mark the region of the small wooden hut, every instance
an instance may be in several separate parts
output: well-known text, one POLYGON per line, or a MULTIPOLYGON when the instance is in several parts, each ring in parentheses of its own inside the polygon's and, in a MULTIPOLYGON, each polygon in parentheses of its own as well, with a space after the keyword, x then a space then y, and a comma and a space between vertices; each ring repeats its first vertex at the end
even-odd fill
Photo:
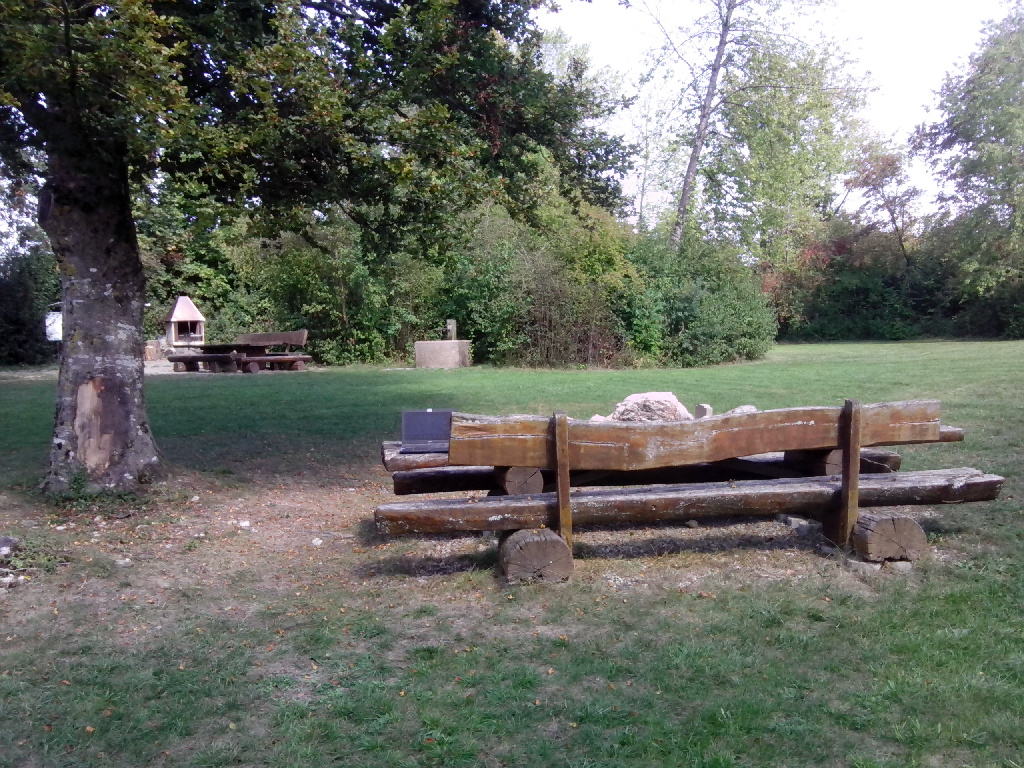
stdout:
POLYGON ((193 347, 201 345, 205 342, 205 318, 188 296, 179 296, 170 312, 165 319, 166 335, 166 343, 172 347, 193 347))

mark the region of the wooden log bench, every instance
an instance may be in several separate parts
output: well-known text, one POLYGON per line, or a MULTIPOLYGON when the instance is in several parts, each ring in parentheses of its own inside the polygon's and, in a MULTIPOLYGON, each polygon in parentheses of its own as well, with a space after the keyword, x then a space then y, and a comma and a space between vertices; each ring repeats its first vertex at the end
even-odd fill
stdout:
MULTIPOLYGON (((899 473, 901 457, 884 446, 960 441, 964 431, 940 424, 940 402, 928 400, 863 405, 850 399, 843 407, 808 407, 709 417, 687 422, 626 423, 571 420, 566 415, 497 417, 452 413, 447 451, 402 454, 400 444, 383 444, 382 463, 393 473, 396 495, 446 491, 489 490, 485 499, 430 499, 383 504, 374 512, 377 529, 384 534, 541 531, 549 533, 517 536, 513 545, 499 547, 499 552, 515 553, 514 573, 562 579, 571 560, 574 523, 586 525, 644 523, 738 516, 797 514, 822 521, 824 536, 841 547, 850 544, 861 507, 984 501, 997 497, 1004 478, 969 468, 899 473)), ((888 531, 900 528, 872 522, 872 529, 888 531)), ((507 557, 501 553, 500 561, 509 575, 507 557)))
POLYGON ((285 332, 241 334, 231 343, 200 345, 200 354, 174 355, 167 358, 170 362, 183 365, 186 371, 195 372, 202 366, 212 372, 236 372, 255 373, 261 370, 304 370, 307 364, 313 360, 311 356, 297 352, 294 348, 305 346, 308 336, 307 330, 285 332))
POLYGON ((241 356, 235 351, 223 353, 204 353, 188 355, 173 355, 166 357, 169 362, 183 365, 186 372, 198 372, 201 366, 205 366, 207 370, 218 372, 236 372, 238 368, 238 361, 241 356))

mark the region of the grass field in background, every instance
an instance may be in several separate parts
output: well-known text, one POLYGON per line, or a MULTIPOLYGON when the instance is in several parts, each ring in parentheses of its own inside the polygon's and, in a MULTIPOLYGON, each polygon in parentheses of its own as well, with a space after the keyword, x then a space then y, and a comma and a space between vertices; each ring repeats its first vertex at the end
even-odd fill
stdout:
MULTIPOLYGON (((965 442, 903 449, 907 469, 971 466, 1007 477, 1000 501, 941 508, 927 526, 932 543, 956 556, 920 563, 909 577, 854 576, 826 557, 814 577, 759 583, 722 576, 699 591, 629 588, 612 591, 606 581, 578 579, 565 585, 505 588, 486 570, 467 570, 428 578, 312 579, 302 591, 256 593, 254 571, 242 571, 222 590, 181 582, 182 569, 213 568, 218 542, 207 543, 203 561, 186 546, 158 565, 168 585, 165 605, 133 599, 142 574, 75 560, 0 599, 0 766, 603 766, 837 766, 854 768, 1024 766, 1024 519, 1021 515, 1024 354, 1022 342, 782 345, 761 362, 696 370, 554 371, 491 369, 424 371, 356 367, 295 374, 150 377, 146 386, 152 428, 169 463, 188 476, 233 482, 215 494, 232 495, 315 468, 323 488, 356 481, 378 460, 379 441, 397 438, 402 408, 453 407, 467 412, 605 414, 630 392, 671 390, 688 406, 710 402, 718 412, 746 403, 766 408, 923 398, 942 399, 944 423, 966 428, 965 442), (118 632, 159 622, 158 608, 177 617, 144 643, 123 645, 118 632), (106 589, 115 597, 102 606, 75 596, 106 589)), ((27 491, 43 469, 53 409, 54 382, 8 380, 0 373, 0 486, 50 522, 62 515, 27 491)), ((668 554, 651 568, 683 568, 680 557, 668 554)))

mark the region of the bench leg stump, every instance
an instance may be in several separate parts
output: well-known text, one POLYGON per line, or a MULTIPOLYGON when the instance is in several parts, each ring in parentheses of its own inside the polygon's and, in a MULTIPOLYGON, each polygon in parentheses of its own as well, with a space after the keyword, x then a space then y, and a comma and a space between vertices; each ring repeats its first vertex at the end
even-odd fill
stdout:
POLYGON ((574 567, 572 554, 564 539, 551 529, 524 529, 516 531, 502 540, 499 546, 499 563, 507 581, 511 584, 535 582, 555 582, 566 581, 571 577, 574 567))

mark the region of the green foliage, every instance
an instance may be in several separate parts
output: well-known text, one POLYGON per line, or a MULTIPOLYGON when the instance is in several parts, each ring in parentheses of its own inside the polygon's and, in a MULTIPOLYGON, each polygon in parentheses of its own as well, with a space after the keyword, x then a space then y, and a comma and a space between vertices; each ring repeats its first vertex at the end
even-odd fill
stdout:
POLYGON ((334 208, 310 221, 302 233, 284 233, 274 238, 246 237, 243 231, 231 248, 235 264, 244 283, 253 294, 263 297, 269 311, 266 320, 270 328, 305 328, 310 331, 309 352, 320 361, 336 364, 379 361, 391 353, 399 328, 399 313, 390 301, 393 289, 381 267, 364 254, 356 227, 334 208))
POLYGON ((633 251, 631 257, 646 273, 650 282, 645 297, 634 301, 631 328, 642 349, 661 350, 670 363, 690 367, 763 357, 772 346, 778 329, 775 315, 755 273, 740 258, 735 248, 725 243, 707 243, 686 249, 677 255, 665 244, 652 238, 633 251))
POLYGON ((460 337, 472 340, 473 359, 478 362, 507 363, 517 358, 530 340, 525 331, 531 306, 534 298, 527 288, 525 271, 532 248, 534 236, 525 225, 512 220, 504 209, 489 205, 472 217, 471 236, 464 245, 450 256, 445 266, 443 282, 439 291, 439 316, 456 319, 460 337))
POLYGON ((1021 331, 1022 299, 1021 285, 1024 280, 1024 167, 1020 160, 1024 152, 1024 5, 1017 1, 1004 19, 991 25, 983 42, 962 73, 948 75, 940 93, 941 120, 920 128, 915 138, 917 148, 930 156, 941 175, 955 190, 938 233, 928 245, 941 251, 946 260, 957 264, 955 298, 963 305, 957 321, 976 334, 1020 336, 1021 331))
POLYGON ((782 264, 793 258, 803 239, 831 207, 836 180, 846 168, 850 150, 849 127, 861 102, 861 92, 847 78, 844 61, 829 50, 769 34, 737 52, 733 64, 725 70, 721 89, 729 96, 723 100, 714 139, 699 169, 704 179, 703 206, 697 217, 733 234, 732 239, 754 257, 782 264))
POLYGON ((44 320, 52 304, 60 300, 60 287, 56 261, 51 251, 43 244, 35 242, 26 247, 0 254, 0 365, 33 365, 54 360, 57 344, 46 340, 44 320))
POLYGON ((806 316, 798 326, 791 329, 790 337, 811 340, 854 340, 858 339, 901 340, 919 336, 921 318, 910 309, 902 279, 878 265, 853 266, 849 261, 838 259, 830 263, 823 276, 824 281, 805 308, 806 316))

